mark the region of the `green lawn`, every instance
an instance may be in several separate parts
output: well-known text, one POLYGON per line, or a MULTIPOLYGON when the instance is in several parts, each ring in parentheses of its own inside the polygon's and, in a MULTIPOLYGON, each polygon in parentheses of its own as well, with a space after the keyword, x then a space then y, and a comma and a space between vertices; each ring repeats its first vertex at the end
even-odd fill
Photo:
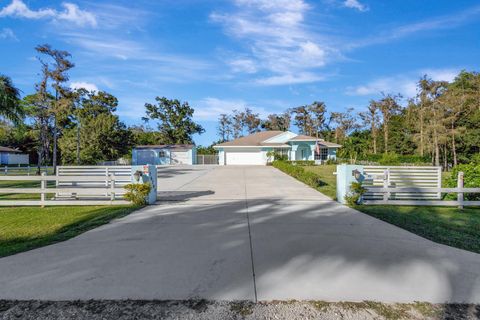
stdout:
POLYGON ((475 252, 480 253, 480 208, 465 208, 463 211, 453 207, 432 207, 410 206, 390 206, 376 205, 374 206, 357 206, 356 209, 377 218, 407 230, 418 235, 436 242, 463 249, 475 252))
POLYGON ((315 188, 319 191, 331 198, 334 199, 336 198, 336 176, 332 173, 336 171, 336 165, 321 165, 319 166, 306 166, 304 167, 306 171, 313 172, 320 176, 323 183, 325 183, 315 188))
MULTIPOLYGON (((463 249, 475 252, 480 253, 480 208, 466 208, 462 211, 454 207, 393 206, 380 205, 370 206, 361 205, 363 206, 356 206, 355 209, 382 220, 407 230, 418 235, 436 242, 463 249)), ((316 173, 325 184, 318 187, 316 189, 332 198, 335 198, 336 186, 336 176, 332 175, 336 169, 336 165, 324 165, 322 166, 311 166, 303 167, 307 170, 316 173)), ((445 180, 449 173, 443 173, 443 180, 445 180)))
POLYGON ((9 255, 69 239, 89 230, 109 222, 113 219, 125 216, 138 208, 134 206, 83 206, 81 207, 48 207, 44 208, 34 207, 16 207, 0 208, 0 257, 9 255))

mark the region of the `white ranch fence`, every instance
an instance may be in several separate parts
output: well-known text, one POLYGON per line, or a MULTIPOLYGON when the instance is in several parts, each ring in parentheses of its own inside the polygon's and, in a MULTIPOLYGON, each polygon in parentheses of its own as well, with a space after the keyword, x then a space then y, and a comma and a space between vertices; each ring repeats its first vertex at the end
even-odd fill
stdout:
MULTIPOLYGON (((463 171, 459 173, 457 179, 457 188, 441 188, 441 175, 438 179, 438 186, 428 186, 428 184, 433 184, 434 178, 425 179, 425 178, 420 179, 421 175, 421 171, 416 171, 410 180, 404 181, 406 175, 402 174, 395 179, 391 177, 391 170, 385 170, 383 175, 377 173, 377 175, 366 175, 367 179, 363 185, 368 190, 363 199, 363 204, 368 205, 402 205, 425 206, 457 206, 461 209, 465 206, 480 206, 480 201, 472 201, 464 200, 465 193, 480 193, 480 188, 464 188, 464 176, 463 171), (442 193, 457 193, 457 200, 442 200, 442 193), (380 180, 383 185, 378 186, 380 180), (403 181, 398 185, 396 182, 403 181), (370 186, 368 185, 370 180, 370 186)), ((429 176, 425 172, 424 176, 429 176)))
POLYGON ((119 187, 116 183, 116 178, 113 173, 107 177, 103 176, 49 176, 44 173, 40 176, 0 176, 0 181, 40 181, 40 187, 20 188, 0 188, 0 194, 40 194, 40 200, 0 200, 0 206, 31 206, 86 205, 99 205, 128 204, 129 202, 120 199, 124 191, 123 187, 119 187), (56 185, 52 188, 48 187, 48 181, 54 181, 56 185), (46 199, 50 194, 55 194, 54 198, 46 199), (70 184, 75 180, 75 185, 70 184), (63 198, 56 195, 64 195, 63 198), (63 185, 65 183, 71 185, 63 185), (69 195, 69 197, 64 196, 69 195))
POLYGON ((441 188, 441 167, 426 166, 422 167, 398 166, 364 166, 364 173, 366 178, 363 184, 368 190, 363 199, 367 201, 384 200, 385 194, 383 188, 415 188, 412 190, 406 189, 401 192, 396 192, 389 195, 389 200, 437 200, 441 199, 441 192, 436 190, 431 190, 427 192, 426 188, 441 188), (418 192, 419 188, 422 192, 418 192))
MULTIPOLYGON (((7 175, 36 175, 38 171, 38 167, 36 166, 2 166, 1 169, 0 174, 7 175)), ((42 166, 41 168, 40 166, 40 172, 52 173, 53 171, 53 167, 42 166)))

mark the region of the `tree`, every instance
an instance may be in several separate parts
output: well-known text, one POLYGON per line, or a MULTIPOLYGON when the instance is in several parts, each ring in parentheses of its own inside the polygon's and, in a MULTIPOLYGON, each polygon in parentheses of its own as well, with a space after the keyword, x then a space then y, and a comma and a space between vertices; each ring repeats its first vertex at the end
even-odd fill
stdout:
POLYGON ((128 128, 133 138, 134 145, 154 145, 161 144, 161 138, 158 132, 147 126, 140 125, 135 125, 128 128))
POLYGON ((290 129, 290 125, 291 117, 290 113, 288 111, 281 114, 271 114, 267 116, 267 119, 262 122, 261 127, 266 130, 287 131, 290 129))
POLYGON ((220 143, 227 141, 229 141, 233 130, 232 129, 232 121, 230 116, 226 114, 220 114, 219 119, 219 124, 217 128, 218 134, 220 137, 220 143))
POLYGON ((189 144, 193 143, 193 134, 201 134, 205 131, 202 126, 194 122, 192 118, 195 110, 186 102, 181 103, 178 99, 170 100, 164 97, 156 97, 157 105, 146 103, 145 105, 147 118, 146 116, 143 120, 159 120, 158 127, 163 144, 189 144))
POLYGON ((333 122, 335 125, 335 143, 342 143, 347 135, 354 130, 358 129, 361 126, 357 123, 357 119, 355 114, 353 108, 349 108, 344 112, 332 112, 330 118, 330 122, 333 122))
POLYGON ((240 111, 236 110, 233 110, 232 122, 233 134, 234 139, 236 139, 243 136, 243 134, 245 123, 245 112, 240 111))
POLYGON ((3 117, 7 120, 11 121, 16 124, 20 124, 25 115, 25 113, 20 103, 20 90, 15 87, 12 81, 9 77, 0 74, 0 117, 3 117))
POLYGON ((60 131, 62 127, 61 122, 67 121, 69 111, 68 109, 71 104, 69 102, 67 96, 68 89, 62 85, 69 80, 67 72, 75 65, 68 59, 72 55, 68 52, 54 49, 48 44, 36 46, 35 50, 39 53, 49 57, 53 60, 52 69, 49 64, 39 59, 43 67, 44 76, 51 79, 53 82, 52 86, 54 90, 54 102, 51 106, 51 111, 53 118, 53 125, 52 129, 53 133, 53 154, 52 156, 54 172, 56 171, 57 159, 57 142, 60 131))
POLYGON ((401 98, 401 94, 395 95, 388 94, 386 95, 382 93, 384 97, 378 101, 378 108, 382 114, 383 122, 384 144, 384 153, 388 153, 389 145, 389 122, 392 116, 402 108, 400 106, 397 101, 401 98))
POLYGON ((312 121, 307 106, 299 106, 292 109, 291 108, 291 112, 293 116, 293 121, 294 125, 298 127, 300 133, 308 135, 311 134, 311 125, 312 121))
POLYGON ((307 106, 307 111, 309 114, 307 118, 308 125, 309 129, 309 135, 313 135, 314 131, 317 138, 319 133, 324 127, 325 125, 325 120, 326 106, 324 102, 320 102, 315 101, 311 105, 307 106))
POLYGON ((244 124, 249 135, 260 131, 260 127, 261 121, 258 113, 253 113, 251 109, 247 108, 245 108, 244 115, 244 124))
POLYGON ((378 113, 379 107, 377 101, 371 100, 366 112, 361 112, 359 115, 363 122, 370 130, 370 135, 373 146, 373 153, 377 155, 377 142, 378 126, 380 119, 378 113))

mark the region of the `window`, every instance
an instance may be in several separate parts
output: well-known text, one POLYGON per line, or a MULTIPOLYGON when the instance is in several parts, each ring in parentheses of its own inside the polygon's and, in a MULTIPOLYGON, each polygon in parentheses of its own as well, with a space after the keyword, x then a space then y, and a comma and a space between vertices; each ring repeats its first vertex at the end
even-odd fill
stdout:
POLYGON ((164 150, 160 150, 158 153, 159 158, 165 158, 166 156, 166 154, 164 150))
POLYGON ((276 154, 282 156, 288 157, 288 155, 289 149, 285 148, 274 148, 273 151, 276 154))
POLYGON ((328 158, 328 148, 320 148, 320 153, 317 153, 315 150, 315 160, 327 160, 328 158))

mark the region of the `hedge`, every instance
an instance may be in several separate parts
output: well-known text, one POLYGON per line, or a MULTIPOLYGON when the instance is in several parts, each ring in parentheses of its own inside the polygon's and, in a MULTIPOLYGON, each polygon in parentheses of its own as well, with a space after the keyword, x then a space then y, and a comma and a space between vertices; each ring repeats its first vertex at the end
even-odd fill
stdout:
POLYGON ((300 165, 293 165, 292 163, 285 161, 274 161, 272 165, 276 168, 287 174, 308 185, 314 188, 316 188, 324 184, 324 183, 318 175, 312 172, 306 170, 300 165))

